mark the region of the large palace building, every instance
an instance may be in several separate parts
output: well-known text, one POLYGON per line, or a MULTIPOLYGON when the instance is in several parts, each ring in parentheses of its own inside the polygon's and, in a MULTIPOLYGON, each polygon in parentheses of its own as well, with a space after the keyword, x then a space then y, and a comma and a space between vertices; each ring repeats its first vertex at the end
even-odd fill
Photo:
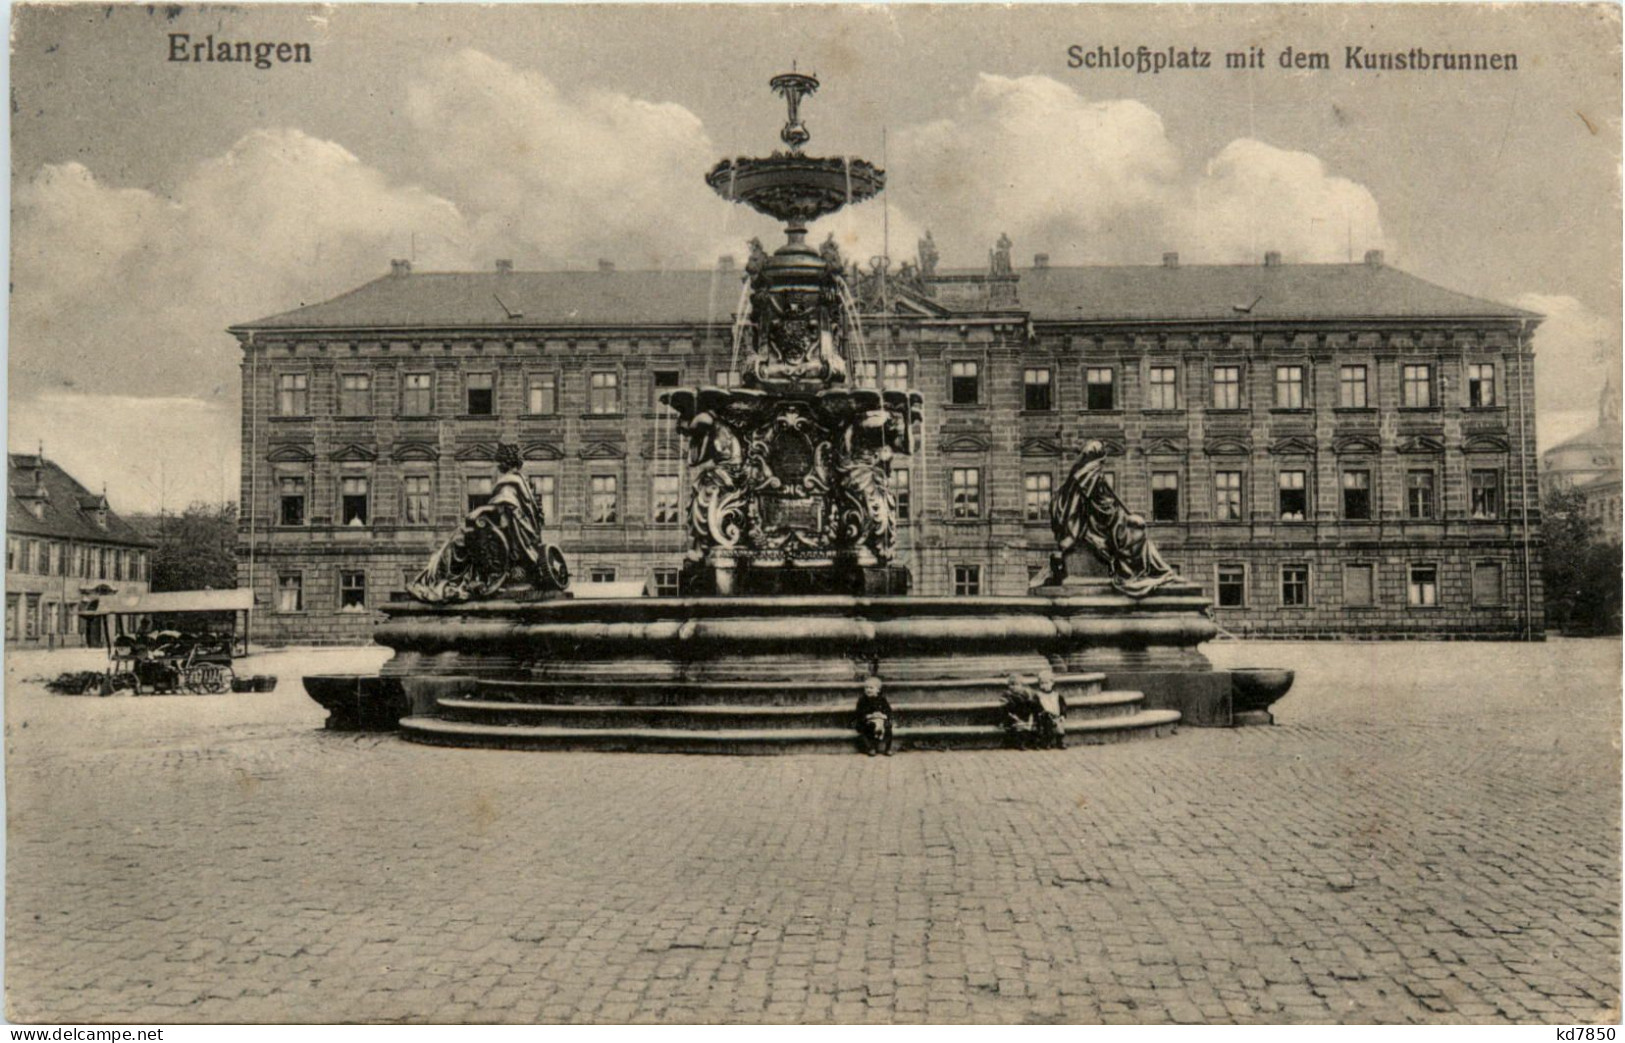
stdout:
MULTIPOLYGON (((1126 503, 1146 516, 1166 560, 1208 589, 1219 625, 1236 635, 1541 638, 1543 624, 1530 336, 1540 316, 1441 288, 1385 265, 1378 252, 1355 264, 1288 265, 1272 252, 1259 265, 1185 266, 1171 253, 1156 267, 1012 267, 1005 240, 982 271, 937 270, 929 239, 919 260, 886 277, 854 271, 852 280, 867 332, 851 379, 925 393, 925 444, 893 470, 901 517, 900 555, 919 594, 1023 594, 1053 549, 1047 506, 1084 438, 1101 438, 1116 457, 1111 479, 1126 503)), ((658 396, 664 388, 735 382, 731 329, 742 273, 726 257, 714 271, 598 271, 414 273, 409 265, 328 301, 231 328, 243 348, 241 583, 255 589, 269 640, 365 641, 382 602, 397 593, 494 480, 494 445, 517 442, 555 543, 565 550, 579 583, 638 582, 653 596, 674 595, 686 534, 684 440, 658 396)))

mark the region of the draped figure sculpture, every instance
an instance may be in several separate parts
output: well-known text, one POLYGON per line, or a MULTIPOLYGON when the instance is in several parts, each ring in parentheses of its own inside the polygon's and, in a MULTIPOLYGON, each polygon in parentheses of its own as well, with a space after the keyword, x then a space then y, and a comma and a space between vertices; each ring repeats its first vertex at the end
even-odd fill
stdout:
POLYGON ((1051 504, 1051 528, 1063 557, 1082 544, 1110 569, 1112 587, 1130 597, 1143 597, 1178 578, 1148 539, 1146 521, 1126 508, 1106 480, 1104 467, 1107 451, 1103 443, 1092 438, 1086 442, 1051 504))
POLYGON ((495 453, 500 474, 487 501, 467 513, 458 531, 436 550, 423 572, 406 586, 409 593, 422 602, 445 604, 492 597, 511 584, 524 584, 543 592, 563 591, 569 584, 569 573, 561 552, 541 539, 545 516, 531 489, 521 473, 523 458, 517 445, 500 444, 495 453))

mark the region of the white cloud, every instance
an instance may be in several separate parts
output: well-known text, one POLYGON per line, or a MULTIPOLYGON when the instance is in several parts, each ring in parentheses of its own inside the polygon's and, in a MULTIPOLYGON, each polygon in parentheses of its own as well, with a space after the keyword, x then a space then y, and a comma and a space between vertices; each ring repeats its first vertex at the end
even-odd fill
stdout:
MULTIPOLYGON (((467 49, 433 62, 406 96, 400 136, 422 163, 419 185, 396 182, 342 146, 288 127, 256 130, 181 175, 170 196, 107 184, 76 162, 47 166, 17 184, 14 211, 11 383, 14 437, 58 443, 64 425, 44 405, 96 427, 104 407, 131 431, 203 416, 198 430, 235 440, 214 412, 131 405, 121 396, 181 397, 214 411, 236 410, 239 354, 224 327, 333 296, 386 272, 385 261, 413 252, 419 269, 484 267, 501 255, 523 266, 588 266, 602 256, 624 267, 708 265, 723 252, 743 260, 745 239, 759 234, 772 250, 781 241, 772 222, 716 198, 701 180, 717 153, 700 119, 683 107, 604 91, 563 89, 542 75, 467 49), (71 409, 58 393, 91 396, 71 409)), ((815 242, 833 232, 847 256, 864 262, 882 251, 882 225, 889 223, 892 256, 910 259, 925 228, 933 229, 946 267, 980 267, 1001 231, 1015 237, 1017 263, 1047 251, 1055 263, 1151 261, 1164 249, 1180 249, 1190 260, 1249 261, 1268 247, 1299 261, 1341 257, 1352 221, 1360 246, 1381 245, 1377 205, 1365 188, 1331 174, 1317 158, 1248 140, 1234 141, 1198 170, 1185 162, 1156 112, 1135 100, 1092 100, 1052 78, 983 75, 945 118, 892 133, 889 199, 856 206, 812 229, 815 242)), ((158 482, 149 454, 120 448, 121 460, 149 488, 158 482)))
POLYGON ((239 489, 238 414, 235 402, 184 397, 147 397, 50 392, 10 402, 10 449, 14 452, 34 452, 43 445, 44 453, 87 487, 98 491, 105 485, 114 510, 121 513, 178 510, 195 501, 235 500, 239 489))
POLYGON ((987 249, 1002 231, 1009 233, 1023 251, 1050 252, 1057 262, 1112 259, 1126 246, 1141 254, 1145 245, 1133 247, 1148 219, 1154 219, 1174 189, 1180 162, 1157 112, 1134 100, 1092 101, 1053 79, 1039 76, 1012 78, 983 74, 950 118, 899 130, 893 137, 890 172, 894 207, 933 230, 947 265, 981 266, 987 249))
POLYGON ((1606 378, 1619 386, 1621 367, 1621 347, 1617 328, 1570 295, 1525 293, 1512 303, 1547 316, 1533 336, 1536 403, 1537 416, 1557 418, 1561 414, 1590 417, 1590 421, 1567 433, 1574 434, 1596 424, 1598 398, 1606 378))
POLYGON ((602 257, 625 267, 689 266, 717 254, 706 246, 717 242, 729 206, 706 187, 702 175, 718 158, 700 120, 685 108, 603 91, 566 91, 539 72, 521 70, 475 50, 464 50, 436 61, 407 95, 405 116, 424 160, 426 182, 465 203, 477 216, 473 238, 484 254, 513 257, 521 267, 589 266, 602 257))
POLYGON ((1042 251, 1056 263, 1147 263, 1166 250, 1178 250, 1187 261, 1217 263, 1258 262, 1266 250, 1279 250, 1288 261, 1345 261, 1351 240, 1358 251, 1385 246, 1377 202, 1365 187, 1329 172, 1319 158, 1250 139, 1235 139, 1198 170, 1183 159, 1156 112, 1135 100, 1090 100, 1069 86, 1039 75, 1017 78, 983 75, 950 118, 899 131, 892 150, 893 218, 932 228, 949 265, 981 266, 988 246, 1004 231, 1015 240, 1017 264, 1042 251))
POLYGON ((1303 263, 1348 261, 1351 244, 1361 257, 1366 249, 1383 249, 1385 245, 1376 200, 1362 184, 1328 174, 1321 159, 1307 153, 1283 150, 1252 139, 1237 139, 1224 147, 1165 214, 1165 241, 1196 259, 1220 262, 1258 262, 1266 251, 1279 251, 1286 260, 1303 263))
MULTIPOLYGON (((162 395, 235 393, 238 355, 224 327, 320 299, 379 274, 390 254, 403 255, 413 230, 447 242, 463 238, 463 220, 455 205, 418 188, 394 185, 340 146, 291 129, 254 131, 188 173, 170 200, 141 190, 108 187, 77 163, 45 167, 18 187, 14 224, 11 368, 13 396, 49 389, 162 395)), ((467 255, 439 247, 448 264, 467 264, 467 255)))

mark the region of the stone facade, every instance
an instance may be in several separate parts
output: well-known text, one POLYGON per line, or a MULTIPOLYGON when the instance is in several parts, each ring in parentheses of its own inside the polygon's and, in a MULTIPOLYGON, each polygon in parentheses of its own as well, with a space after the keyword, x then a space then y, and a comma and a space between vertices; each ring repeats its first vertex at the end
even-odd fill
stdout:
MULTIPOLYGON (((892 379, 925 393, 924 443, 893 478, 906 505, 897 543, 919 594, 1022 594, 1053 548, 1046 504, 1085 437, 1112 447, 1114 481, 1125 501, 1148 517, 1162 554, 1215 598, 1218 624, 1237 635, 1534 638, 1543 636, 1530 337, 1539 316, 1445 292, 1371 260, 1362 265, 1179 269, 1176 261, 1142 269, 945 273, 869 317, 865 354, 852 360, 854 382, 892 379), (1121 308, 1106 294, 1112 285, 1155 291, 1121 308), (1255 312, 1243 311, 1251 278, 1260 279, 1255 312)), ((517 442, 548 516, 548 539, 565 550, 577 581, 646 580, 650 593, 669 593, 687 543, 679 520, 688 485, 673 416, 654 398, 663 387, 730 382, 729 314, 707 315, 707 299, 731 297, 736 273, 499 273, 420 277, 398 264, 394 274, 333 301, 232 329, 244 346, 241 582, 257 590, 266 640, 366 641, 379 613, 494 475, 494 443, 517 442), (489 322, 470 312, 493 290, 508 297, 489 322)))

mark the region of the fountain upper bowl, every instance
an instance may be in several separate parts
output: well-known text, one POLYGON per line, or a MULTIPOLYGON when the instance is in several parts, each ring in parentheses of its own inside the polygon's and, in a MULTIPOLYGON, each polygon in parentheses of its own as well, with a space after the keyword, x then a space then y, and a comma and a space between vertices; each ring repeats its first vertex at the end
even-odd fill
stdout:
POLYGON ((721 160, 706 177, 707 183, 725 199, 743 203, 768 216, 787 223, 804 224, 833 213, 847 205, 870 199, 884 189, 885 173, 867 161, 853 158, 822 158, 780 153, 769 157, 749 157, 721 160))

